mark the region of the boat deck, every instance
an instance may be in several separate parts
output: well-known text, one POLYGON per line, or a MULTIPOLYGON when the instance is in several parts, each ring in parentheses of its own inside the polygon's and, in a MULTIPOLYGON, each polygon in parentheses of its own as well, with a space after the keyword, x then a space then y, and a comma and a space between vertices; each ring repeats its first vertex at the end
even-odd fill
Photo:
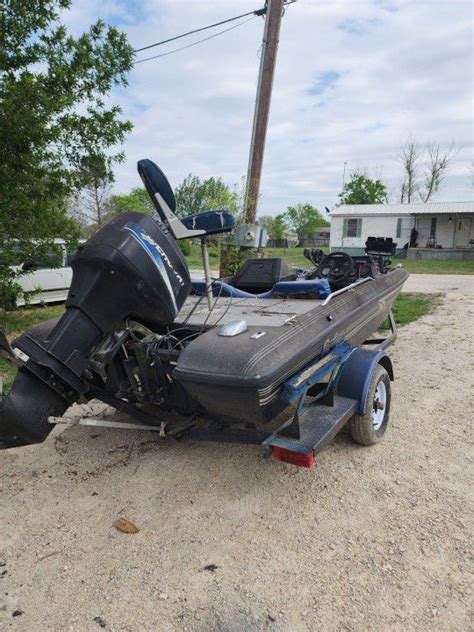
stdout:
POLYGON ((226 323, 232 320, 241 319, 245 320, 249 326, 262 327, 260 326, 280 327, 291 323, 296 317, 307 313, 324 302, 322 300, 308 299, 291 299, 277 298, 273 299, 213 297, 213 310, 209 311, 206 297, 200 296, 190 296, 183 305, 175 322, 181 324, 185 321, 188 325, 209 327, 226 323))

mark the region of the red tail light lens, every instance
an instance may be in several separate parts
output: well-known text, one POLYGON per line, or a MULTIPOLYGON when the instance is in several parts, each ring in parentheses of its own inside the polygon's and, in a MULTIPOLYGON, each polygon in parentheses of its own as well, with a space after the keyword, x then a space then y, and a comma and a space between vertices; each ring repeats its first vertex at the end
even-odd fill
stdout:
POLYGON ((272 455, 274 459, 290 464, 300 467, 309 468, 313 467, 314 463, 314 454, 312 451, 308 453, 304 454, 296 452, 279 447, 273 447, 273 451, 272 455))

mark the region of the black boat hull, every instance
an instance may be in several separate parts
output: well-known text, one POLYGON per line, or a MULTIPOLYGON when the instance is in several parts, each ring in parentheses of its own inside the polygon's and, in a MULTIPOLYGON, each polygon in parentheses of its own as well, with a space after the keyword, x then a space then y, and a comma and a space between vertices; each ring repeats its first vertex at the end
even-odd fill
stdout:
POLYGON ((335 295, 327 302, 320 304, 285 327, 263 327, 265 335, 256 339, 252 337, 260 328, 250 326, 247 334, 231 338, 219 336, 218 328, 214 328, 201 335, 181 353, 174 375, 191 395, 196 398, 209 416, 239 422, 249 422, 258 425, 264 424, 275 417, 287 405, 280 397, 282 385, 293 374, 328 351, 343 340, 354 346, 360 345, 378 329, 387 317, 394 301, 408 276, 402 268, 397 268, 335 295))

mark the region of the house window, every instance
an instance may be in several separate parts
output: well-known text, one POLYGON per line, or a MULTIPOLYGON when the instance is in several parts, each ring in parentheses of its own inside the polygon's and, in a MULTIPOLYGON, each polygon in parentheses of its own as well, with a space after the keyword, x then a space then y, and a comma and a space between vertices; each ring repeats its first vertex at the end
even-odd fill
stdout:
POLYGON ((346 218, 344 220, 343 233, 343 237, 360 237, 361 235, 362 222, 362 218, 346 218))
POLYGON ((402 225, 402 218, 398 218, 397 220, 396 237, 399 238, 401 237, 402 225))
POLYGON ((431 220, 430 235, 431 237, 435 237, 436 235, 437 218, 435 217, 434 216, 431 220))

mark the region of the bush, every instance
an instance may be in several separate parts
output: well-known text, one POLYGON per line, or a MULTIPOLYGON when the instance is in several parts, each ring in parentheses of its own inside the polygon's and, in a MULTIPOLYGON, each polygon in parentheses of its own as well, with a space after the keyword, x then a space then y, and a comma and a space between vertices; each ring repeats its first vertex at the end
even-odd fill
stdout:
POLYGON ((7 280, 6 282, 0 285, 0 309, 9 310, 15 309, 16 305, 16 299, 22 292, 21 288, 17 283, 7 280))
POLYGON ((211 246, 209 247, 208 248, 208 253, 210 258, 218 258, 219 255, 217 247, 211 246))
POLYGON ((182 252, 184 256, 190 256, 191 252, 191 244, 189 240, 178 240, 178 245, 182 252))

